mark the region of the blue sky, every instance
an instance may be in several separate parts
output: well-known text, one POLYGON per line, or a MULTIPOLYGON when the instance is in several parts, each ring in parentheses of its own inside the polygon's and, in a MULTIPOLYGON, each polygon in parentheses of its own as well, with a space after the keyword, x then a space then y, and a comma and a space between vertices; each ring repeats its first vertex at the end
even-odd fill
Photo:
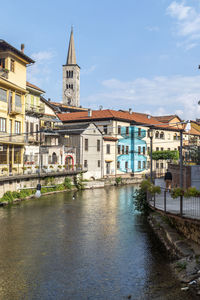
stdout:
POLYGON ((90 107, 97 110, 100 104, 103 108, 122 109, 127 109, 131 107, 133 111, 149 113, 156 115, 177 113, 182 119, 194 119, 200 117, 200 107, 197 103, 200 98, 200 71, 197 67, 200 63, 200 0, 175 1, 167 0, 100 0, 75 0, 71 1, 65 0, 38 0, 32 1, 26 0, 6 0, 1 7, 5 13, 1 14, 0 22, 2 30, 1 38, 19 49, 21 43, 25 43, 25 53, 35 59, 36 63, 28 68, 28 80, 46 91, 46 97, 56 101, 62 101, 62 66, 66 61, 67 51, 71 27, 73 24, 77 62, 81 68, 81 96, 80 100, 83 107, 90 107))

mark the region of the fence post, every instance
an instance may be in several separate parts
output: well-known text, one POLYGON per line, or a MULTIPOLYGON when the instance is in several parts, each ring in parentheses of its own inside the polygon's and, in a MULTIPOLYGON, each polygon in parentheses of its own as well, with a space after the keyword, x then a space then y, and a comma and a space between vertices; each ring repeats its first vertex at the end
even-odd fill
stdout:
POLYGON ((182 218, 183 212, 183 197, 181 194, 180 199, 180 215, 182 218))
POLYGON ((166 212, 166 190, 164 190, 164 212, 166 212))

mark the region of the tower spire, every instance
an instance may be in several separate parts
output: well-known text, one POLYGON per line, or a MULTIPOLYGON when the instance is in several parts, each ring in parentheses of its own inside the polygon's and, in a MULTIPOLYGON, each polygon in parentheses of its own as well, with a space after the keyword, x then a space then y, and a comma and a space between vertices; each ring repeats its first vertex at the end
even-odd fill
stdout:
POLYGON ((68 52, 66 65, 76 65, 76 60, 75 49, 74 42, 73 31, 73 27, 72 25, 71 30, 70 40, 69 43, 68 52))

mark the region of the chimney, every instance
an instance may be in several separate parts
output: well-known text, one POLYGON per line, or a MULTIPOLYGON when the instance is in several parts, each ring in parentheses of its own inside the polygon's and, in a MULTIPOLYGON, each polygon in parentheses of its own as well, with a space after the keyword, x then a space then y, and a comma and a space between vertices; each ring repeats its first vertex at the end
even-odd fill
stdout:
POLYGON ((23 44, 21 44, 21 52, 24 53, 24 51, 25 45, 23 44))
POLYGON ((52 101, 51 100, 51 98, 48 98, 48 102, 52 101))
POLYGON ((88 109, 88 117, 92 117, 92 110, 90 109, 88 109))
POLYGON ((132 114, 132 108, 129 108, 129 114, 132 114))

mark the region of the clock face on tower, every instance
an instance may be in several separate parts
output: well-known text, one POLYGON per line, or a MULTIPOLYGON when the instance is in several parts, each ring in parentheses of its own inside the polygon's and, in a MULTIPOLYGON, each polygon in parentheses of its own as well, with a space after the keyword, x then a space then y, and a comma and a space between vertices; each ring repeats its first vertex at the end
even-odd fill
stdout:
POLYGON ((73 90, 71 89, 66 89, 64 92, 65 96, 68 97, 72 97, 73 93, 73 90))

